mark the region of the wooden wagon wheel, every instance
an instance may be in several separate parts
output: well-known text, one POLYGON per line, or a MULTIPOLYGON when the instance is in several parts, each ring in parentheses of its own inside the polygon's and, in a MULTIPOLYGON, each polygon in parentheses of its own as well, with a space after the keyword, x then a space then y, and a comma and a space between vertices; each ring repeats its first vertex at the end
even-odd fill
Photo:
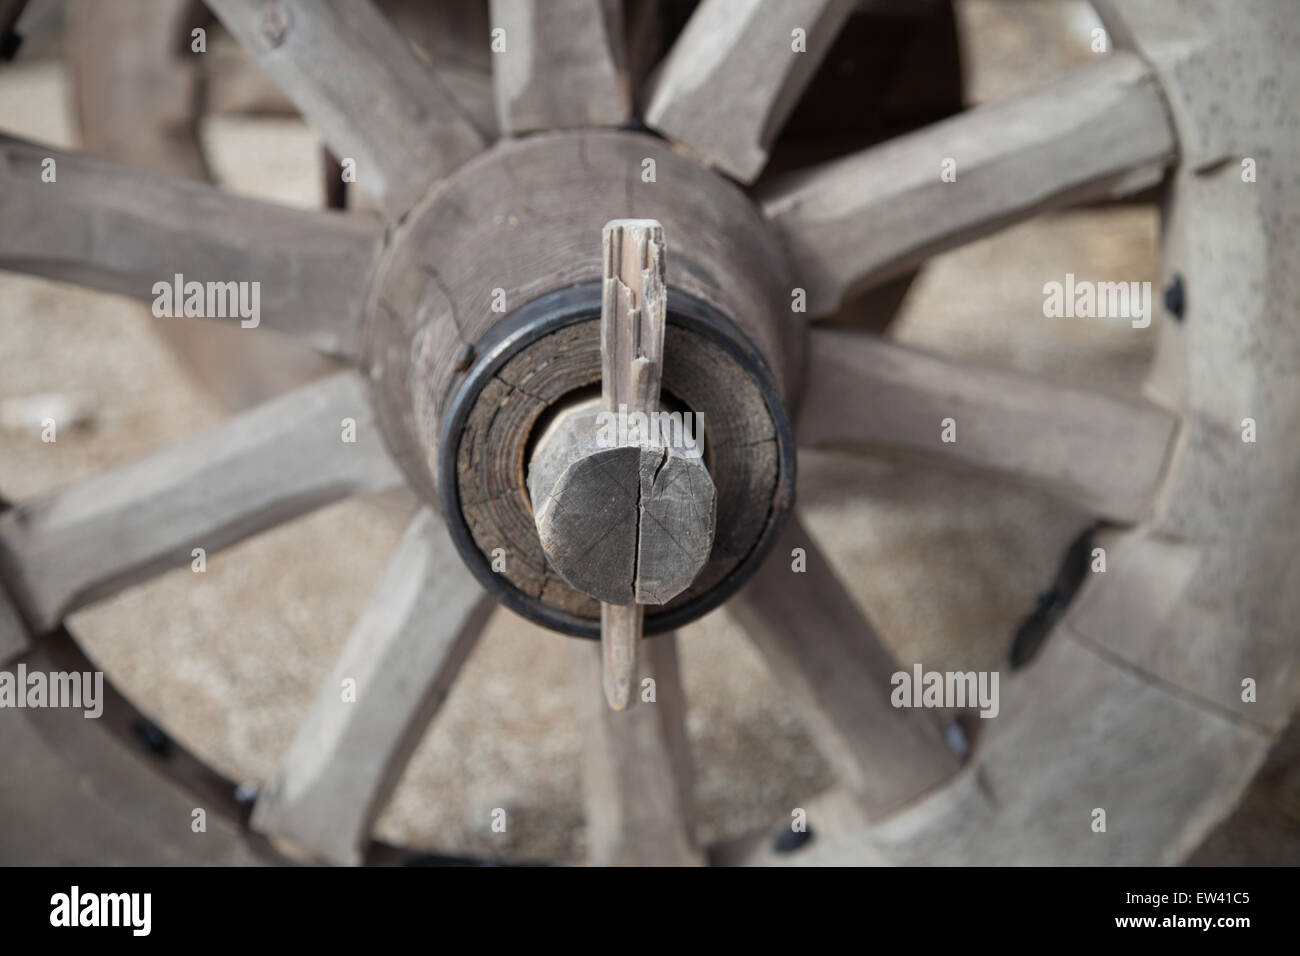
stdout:
MULTIPOLYGON (((356 863, 412 744, 442 701, 492 605, 492 596, 561 630, 595 632, 596 602, 552 572, 536 536, 524 476, 535 432, 552 408, 600 381, 600 228, 610 218, 655 218, 669 241, 663 389, 709 422, 719 514, 709 562, 687 592, 646 616, 646 630, 680 627, 723 598, 773 667, 841 779, 848 828, 812 846, 900 862, 1177 862, 1238 798, 1295 704, 1300 571, 1290 533, 1300 467, 1285 438, 1300 422, 1300 339, 1292 328, 1300 287, 1287 259, 1300 230, 1287 90, 1297 88, 1296 23, 1287 0, 1156 2, 1103 15, 1118 49, 1050 87, 798 173, 746 195, 785 116, 851 3, 704 0, 657 74, 643 117, 656 136, 628 129, 632 106, 615 6, 595 0, 494 3, 496 108, 505 137, 490 147, 384 19, 363 2, 211 0, 212 7, 357 174, 384 219, 293 211, 15 140, 0 138, 0 266, 148 299, 167 277, 261 283, 261 324, 355 365, 144 460, 16 507, 0 517, 0 659, 54 663, 75 652, 59 625, 67 613, 184 560, 193 547, 219 548, 355 492, 407 482, 425 501, 275 778, 257 797, 251 827, 322 861, 356 863), (994 473, 1082 504, 1115 525, 1107 574, 1090 577, 1031 663, 1003 685, 1001 712, 962 763, 924 712, 889 705, 892 659, 793 514, 789 419, 801 447, 850 447, 994 473), (943 250, 1053 207, 1137 191, 1162 181, 1168 299, 1146 400, 1112 396, 926 354, 865 335, 811 328, 805 320, 943 250), (58 186, 40 184, 44 158, 57 159, 58 186), (342 676, 357 680, 357 702, 339 703, 342 676), (959 183, 941 182, 943 158, 958 158, 959 183), (791 573, 787 554, 805 548, 807 573, 791 573), (1090 828, 1094 808, 1108 810, 1108 833, 1090 828), (1258 425, 1260 441, 1242 442, 1243 419, 1258 425), (941 441, 943 419, 955 419, 958 441, 941 441), (347 418, 358 440, 339 441, 347 418)), ((598 862, 695 863, 673 635, 645 641, 643 675, 657 678, 657 702, 619 714, 604 707, 592 677, 587 766, 593 855, 598 862)), ((96 758, 116 775, 92 783, 99 813, 116 813, 143 776, 129 754, 99 743, 96 758)), ((82 747, 86 721, 24 735, 8 720, 4 747, 46 747, 28 763, 46 773, 50 741, 82 747)), ((237 829, 201 852, 243 860, 257 842, 237 829)), ((150 833, 148 823, 125 811, 119 833, 150 833)), ((186 848, 159 843, 144 853, 175 860, 186 848)), ((574 642, 595 673, 594 648, 574 642)))

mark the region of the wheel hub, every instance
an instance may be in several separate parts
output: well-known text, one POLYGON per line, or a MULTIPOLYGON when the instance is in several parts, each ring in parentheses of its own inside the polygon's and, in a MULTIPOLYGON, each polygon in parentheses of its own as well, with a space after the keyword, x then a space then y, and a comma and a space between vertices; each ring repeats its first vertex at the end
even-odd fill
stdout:
POLYGON ((501 145, 469 164, 431 193, 397 230, 384 255, 369 302, 366 361, 384 437, 417 493, 444 514, 465 563, 504 604, 550 628, 593 638, 599 634, 599 603, 565 582, 548 564, 536 532, 526 482, 528 449, 547 411, 600 383, 600 234, 610 216, 650 216, 663 222, 668 240, 668 324, 663 389, 705 422, 717 490, 717 529, 712 551, 696 582, 676 599, 647 613, 647 633, 676 628, 713 608, 740 585, 761 559, 793 501, 795 458, 786 408, 801 365, 802 332, 783 308, 791 289, 785 259, 744 195, 728 182, 679 155, 657 138, 622 132, 585 132, 534 137, 501 145))

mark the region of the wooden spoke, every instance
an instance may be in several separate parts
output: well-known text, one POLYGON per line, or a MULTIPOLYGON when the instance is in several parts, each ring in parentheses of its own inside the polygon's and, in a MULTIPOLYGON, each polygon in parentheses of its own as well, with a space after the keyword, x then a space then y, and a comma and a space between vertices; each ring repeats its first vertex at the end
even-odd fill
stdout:
POLYGON ((941 464, 979 468, 1049 492, 1112 520, 1135 521, 1148 511, 1163 473, 1178 420, 1172 412, 1138 398, 1122 397, 1048 381, 1023 373, 979 367, 852 332, 818 329, 812 333, 812 369, 795 429, 801 446, 813 448, 855 448, 877 453, 920 456, 941 464))
POLYGON ((1162 97, 1147 67, 1133 54, 1115 53, 1032 94, 1009 102, 979 108, 853 155, 795 174, 771 185, 760 198, 766 215, 782 236, 795 263, 798 283, 807 290, 810 315, 832 314, 846 297, 911 269, 930 256, 1050 208, 1137 192, 1159 181, 1177 149, 1162 97), (955 182, 941 179, 946 159, 955 162, 955 182))
POLYGON ((401 480, 372 424, 365 387, 356 373, 346 372, 307 386, 141 460, 36 499, 0 515, 0 567, 29 623, 38 634, 52 629, 65 614, 174 566, 191 562, 194 548, 203 548, 207 554, 354 493, 395 487, 401 480), (343 442, 343 419, 355 419, 356 443, 343 442))
POLYGON ((503 29, 505 48, 494 52, 493 61, 495 99, 499 127, 504 134, 536 130, 623 125, 631 111, 621 5, 617 0, 491 0, 492 29, 503 29))
MULTIPOLYGON (((64 26, 65 57, 74 83, 82 150, 91 155, 112 157, 131 166, 202 180, 211 177, 198 134, 197 104, 202 100, 210 104, 203 74, 204 56, 192 55, 188 42, 182 45, 178 39, 188 35, 193 12, 191 0, 118 0, 106 4, 88 0, 69 3, 64 26), (128 51, 120 47, 128 37, 134 42, 128 51)), ((254 71, 240 70, 240 76, 252 76, 254 71)))
POLYGON ((367 0, 206 0, 210 8, 320 132, 335 155, 356 161, 356 182, 392 220, 409 210, 432 182, 482 150, 483 138, 459 109, 433 70, 420 61, 405 40, 367 0))
POLYGON ((877 817, 896 809, 944 780, 957 770, 957 761, 928 712, 894 708, 890 703, 891 675, 900 669, 833 572, 807 531, 793 515, 769 558, 742 591, 726 605, 766 659, 770 669, 796 705, 820 749, 868 815, 877 817), (794 547, 805 550, 806 572, 792 572, 789 555, 794 547))
POLYGON ((854 6, 853 0, 702 0, 668 55, 655 85, 646 111, 646 124, 742 182, 752 182, 761 172, 774 139, 854 6))
POLYGON ((645 679, 654 680, 654 698, 620 714, 607 707, 599 690, 602 663, 599 649, 584 641, 573 641, 578 714, 583 735, 584 789, 587 817, 588 861, 595 865, 644 865, 673 866, 702 865, 703 858, 693 838, 692 780, 685 728, 685 700, 680 680, 675 634, 664 634, 644 641, 634 692, 640 696, 645 679))
POLYGON ((373 825, 429 721, 442 704, 494 605, 460 560, 441 519, 426 509, 415 517, 272 780, 258 798, 252 819, 254 827, 320 859, 340 865, 360 864, 373 825))
MULTIPOLYGON (((0 134, 0 268, 40 275, 158 303, 157 282, 174 289, 177 277, 203 284, 204 294, 193 301, 204 314, 240 324, 249 336, 264 327, 299 338, 325 353, 341 356, 353 355, 371 270, 383 235, 378 223, 359 217, 303 211, 231 196, 205 184, 172 179, 119 166, 108 161, 67 153, 0 134), (55 182, 42 181, 43 171, 54 170, 55 182)), ((174 292, 159 306, 168 314, 185 314, 185 297, 177 303, 174 292)))

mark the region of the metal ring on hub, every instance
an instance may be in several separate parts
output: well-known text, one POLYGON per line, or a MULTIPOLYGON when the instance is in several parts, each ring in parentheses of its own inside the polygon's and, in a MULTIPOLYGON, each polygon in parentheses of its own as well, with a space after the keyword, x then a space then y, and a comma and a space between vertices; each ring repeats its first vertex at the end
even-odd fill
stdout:
MULTIPOLYGON (((591 282, 553 292, 527 303, 496 325, 476 349, 478 358, 449 396, 441 435, 438 484, 443 515, 463 560, 486 589, 514 611, 546 627, 579 637, 599 638, 599 605, 549 569, 537 538, 524 479, 528 441, 538 420, 556 401, 600 381, 599 349, 600 285, 591 282), (505 569, 494 572, 492 553, 501 548, 505 569)), ((689 294, 670 289, 664 388, 705 419, 718 491, 718 524, 712 554, 694 585, 659 609, 646 608, 645 634, 660 633, 680 627, 715 608, 740 587, 761 562, 793 504, 796 460, 789 418, 767 364, 729 319, 689 294)))

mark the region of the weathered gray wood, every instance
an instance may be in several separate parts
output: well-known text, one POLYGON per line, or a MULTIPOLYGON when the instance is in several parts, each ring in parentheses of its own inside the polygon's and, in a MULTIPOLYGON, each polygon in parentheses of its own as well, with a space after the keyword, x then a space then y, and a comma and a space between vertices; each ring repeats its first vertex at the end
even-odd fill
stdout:
POLYGON ((647 438, 644 444, 618 446, 610 429, 602 429, 602 405, 596 398, 559 413, 536 441, 529 466, 528 483, 538 533, 549 564, 573 587, 611 604, 665 604, 692 584, 710 555, 716 518, 716 490, 701 457, 686 446, 647 438))
POLYGON ((923 456, 924 461, 989 471, 1050 493, 1112 519, 1134 522, 1150 511, 1167 463, 1178 417, 1165 408, 1143 400, 1088 390, 1012 371, 983 368, 889 342, 864 334, 817 328, 812 334, 812 366, 795 433, 803 448, 849 448, 887 455, 923 456), (943 441, 943 420, 954 420, 955 442, 943 441))
POLYGON ((1163 86, 1177 129, 1181 158, 1162 197, 1162 283, 1180 275, 1184 292, 1183 321, 1161 320, 1159 349, 1146 387, 1183 410, 1184 424, 1149 530, 1115 553, 1107 587, 1082 593, 1075 629, 1131 666, 1221 712, 1276 730, 1285 726, 1300 703, 1300 650, 1300 563, 1297 559, 1296 503, 1300 498, 1300 462, 1294 437, 1300 427, 1300 340, 1291 317, 1300 314, 1300 276, 1295 267, 1300 186, 1292 163, 1278 158, 1297 155, 1298 144, 1291 90, 1300 87, 1300 61, 1293 54, 1300 37, 1295 5, 1284 0, 1248 0, 1227 6, 1208 0, 1155 0, 1142 4, 1098 4, 1117 43, 1134 44, 1147 57, 1163 86), (1140 606, 1136 579, 1149 579, 1150 603, 1140 606), (1126 610, 1143 613, 1133 619, 1154 624, 1140 631, 1126 622, 1126 610), (1255 423, 1255 442, 1245 440, 1244 420, 1255 423), (1168 614, 1152 620, 1155 602, 1168 607, 1168 614), (1254 681, 1254 695, 1245 694, 1245 679, 1254 681))
POLYGON ((638 110, 644 106, 643 98, 647 91, 647 81, 652 71, 662 59, 663 51, 664 12, 659 0, 624 0, 623 11, 628 74, 634 110, 638 110))
MULTIPOLYGON (((442 458, 440 428, 462 361, 501 316, 492 309, 498 288, 509 311, 550 291, 602 279, 597 240, 611 210, 590 196, 621 196, 614 213, 658 218, 672 243, 671 288, 701 300, 733 319, 773 372, 782 394, 793 400, 803 362, 803 331, 788 319, 789 276, 774 240, 744 193, 683 157, 660 138, 611 129, 521 137, 504 142, 458 172, 396 232, 376 283, 368 322, 375 346, 367 367, 376 381, 376 408, 409 482, 423 495, 437 495, 429 463, 442 458), (643 161, 654 161, 658 182, 642 181, 643 161)), ((567 584, 546 565, 527 495, 519 493, 519 472, 540 414, 572 391, 600 381, 599 323, 593 318, 549 335, 506 363, 485 387, 457 437, 455 488, 475 544, 490 563, 497 547, 510 556, 501 576, 524 593, 595 623, 600 604, 567 584)), ((722 580, 750 553, 774 510, 780 459, 772 414, 759 388, 730 352, 705 335, 674 324, 666 332, 664 382, 675 398, 704 417, 717 496, 716 544, 706 568, 680 601, 690 600, 722 580)))
POLYGON ((598 600, 616 604, 632 603, 636 573, 640 448, 601 445, 597 438, 598 420, 604 406, 600 399, 591 399, 559 412, 536 440, 528 468, 527 483, 537 531, 547 564, 572 586, 598 600))
POLYGON ((893 811, 945 781, 959 766, 930 713, 891 706, 891 676, 900 668, 848 594, 807 531, 793 515, 765 563, 745 587, 725 606, 764 656, 771 671, 796 706, 818 746, 847 787, 873 819, 893 811), (806 571, 793 572, 790 557, 794 547, 805 550, 806 571))
MULTIPOLYGON (((153 301, 155 282, 173 283, 176 273, 189 282, 259 282, 260 325, 239 330, 253 336, 264 328, 292 335, 331 355, 353 356, 370 274, 379 252, 382 234, 379 224, 363 217, 303 211, 232 196, 205 184, 171 179, 0 135, 0 267, 153 301), (47 158, 55 160, 56 182, 42 182, 42 163, 47 158)), ((242 322, 239 314, 221 321, 242 322)))
POLYGON ((710 164, 744 182, 752 182, 762 170, 773 142, 855 4, 853 0, 702 0, 673 46, 657 80, 646 111, 646 124, 684 146, 710 164), (807 49, 796 53, 794 30, 803 29, 807 49))
MULTIPOLYGON (((421 486, 419 471, 428 472, 427 461, 437 459, 438 429, 445 398, 457 376, 456 357, 482 338, 501 314, 493 312, 494 288, 503 291, 508 310, 556 289, 601 280, 603 270, 595 239, 611 216, 606 206, 588 201, 592 195, 623 196, 615 212, 658 218, 673 241, 673 286, 715 307, 738 324, 771 368, 783 396, 792 398, 803 363, 801 330, 788 320, 789 274, 777 244, 749 199, 655 137, 614 130, 595 130, 507 140, 459 172, 395 235, 374 295, 371 319, 379 340, 392 343, 382 354, 383 366, 411 377, 380 396, 383 418, 409 432, 418 452, 410 455, 412 483, 421 486), (657 182, 642 181, 644 160, 655 163, 657 182), (414 416, 409 411, 413 392, 418 396, 414 416), (418 330, 420 349, 409 347, 418 330), (416 377, 427 384, 413 389, 416 377)), ((711 447, 716 451, 723 412, 705 405, 705 396, 676 396, 707 416, 711 447)), ((536 393, 548 390, 565 357, 558 354, 545 375, 535 375, 527 387, 536 393)), ((564 383, 575 388, 593 383, 598 373, 564 383)), ((578 349, 588 342, 586 335, 563 340, 578 349)), ((753 420, 747 440, 760 438, 753 420)), ((731 401, 740 389, 726 382, 731 401)), ((531 532, 531 515, 523 513, 524 527, 531 532)), ((511 541, 512 555, 522 542, 511 541)))
POLYGON ((548 563, 571 586, 605 603, 624 605, 633 603, 637 566, 640 484, 639 469, 643 450, 633 446, 601 448, 592 440, 577 446, 575 454, 561 458, 553 446, 565 438, 555 435, 550 443, 540 442, 528 475, 538 534, 548 563))
POLYGON ((663 361, 666 304, 664 232, 661 224, 654 220, 621 219, 607 222, 602 233, 604 292, 602 307, 602 396, 607 412, 648 413, 658 410, 663 361))
POLYGON ((378 0, 377 6, 397 31, 414 46, 418 55, 431 65, 461 109, 471 120, 489 143, 498 138, 492 79, 492 54, 488 40, 492 20, 486 3, 431 3, 426 0, 378 0))
POLYGON ((685 729, 685 701, 679 673, 675 634, 663 634, 645 641, 637 674, 637 695, 647 677, 654 681, 654 700, 644 702, 629 712, 617 713, 607 707, 596 687, 603 664, 597 649, 582 641, 572 642, 577 710, 583 738, 583 779, 587 821, 588 862, 594 865, 688 866, 704 862, 693 838, 692 776, 685 729))
POLYGON ((771 835, 718 848, 710 859, 720 865, 1014 865, 1177 865, 1199 845, 1205 834, 1237 804, 1248 779, 1264 761, 1270 741, 1260 730, 1197 706, 1189 698, 1103 655, 1061 626, 1027 672, 1000 675, 1001 714, 981 725, 973 756, 948 786, 884 818, 866 825, 837 787, 801 804, 816 836, 807 846, 786 858, 770 853, 771 835), (1097 809, 1105 810, 1105 832, 1094 831, 1097 809))
POLYGON ((933 255, 1048 209, 1083 201, 1130 194, 1158 182, 1177 152, 1163 100, 1148 67, 1132 53, 1114 53, 1024 97, 976 109, 853 155, 790 175, 764 189, 760 199, 764 212, 783 239, 793 259, 799 286, 806 289, 808 314, 815 316, 833 313, 848 296, 907 271, 933 255), (941 180, 944 159, 956 161, 954 182, 941 180))
POLYGON ((506 50, 493 53, 495 100, 499 127, 505 133, 564 128, 622 125, 629 118, 631 107, 620 0, 491 0, 492 28, 505 30, 506 50))
POLYGON ((1261 162, 1256 183, 1242 180, 1242 160, 1294 152, 1293 108, 1287 91, 1296 87, 1294 5, 1284 0, 1255 0, 1226 6, 1210 0, 1151 0, 1142 4, 1098 3, 1116 43, 1139 44, 1160 77, 1177 125, 1182 158, 1166 193, 1163 276, 1183 275, 1187 302, 1183 322, 1162 321, 1159 355, 1146 388, 1182 409, 1183 426, 1149 524, 1107 543, 1107 571, 1093 575, 1033 665, 1002 683, 1002 709, 954 785, 875 827, 871 843, 900 863, 1157 865, 1181 862, 1234 806, 1297 702, 1295 621, 1300 614, 1300 565, 1295 561, 1294 504, 1300 466, 1288 439, 1300 418, 1300 342, 1280 315, 1296 313, 1294 234, 1297 182, 1288 169, 1261 162), (1268 423, 1277 440, 1241 441, 1244 417, 1268 423), (1242 678, 1256 678, 1257 699, 1243 700, 1242 678), (1106 810, 1106 832, 1092 830, 1096 808, 1106 810))
POLYGON ((697 577, 710 555, 716 523, 716 489, 702 459, 673 444, 647 455, 643 450, 640 463, 640 511, 635 588, 635 601, 643 606, 664 604, 684 591, 697 577))
POLYGON ((204 548, 207 554, 352 494, 398 486, 402 482, 373 425, 364 385, 355 373, 347 372, 304 387, 148 457, 23 504, 0 516, 0 569, 29 622, 38 633, 51 629, 65 614, 172 567, 189 563, 193 548, 204 548), (344 418, 355 420, 356 443, 342 441, 344 418))
POLYGON ((118 0, 109 4, 90 0, 73 0, 66 8, 64 43, 75 94, 82 148, 89 154, 108 157, 128 165, 202 180, 210 177, 198 135, 198 117, 203 65, 208 57, 192 53, 188 28, 193 4, 188 0, 118 0))
POLYGON ((414 518, 273 778, 259 795, 253 815, 253 827, 319 859, 341 865, 360 864, 374 822, 392 792, 409 757, 450 690, 464 660, 468 657, 494 604, 459 559, 441 519, 426 509, 414 518))
POLYGON ((941 862, 950 865, 1171 865, 1183 860, 1238 801, 1246 784, 1266 757, 1271 738, 1255 728, 1200 707, 1186 697, 1078 641, 1065 626, 1050 638, 1041 656, 1020 676, 1003 675, 1000 715, 991 721, 969 764, 949 788, 875 827, 872 840, 897 863, 941 862), (1105 810, 1105 832, 1093 831, 1096 809, 1105 810))
MULTIPOLYGON (((436 72, 461 109, 473 122, 482 135, 490 142, 497 138, 497 122, 495 113, 493 84, 490 72, 473 69, 454 62, 443 62, 437 68, 436 72)), ((480 42, 476 35, 475 42, 480 42)))
MULTIPOLYGON (((137 169, 205 181, 212 179, 199 132, 200 112, 251 112, 295 116, 296 110, 269 77, 243 57, 222 56, 218 37, 206 55, 192 52, 190 29, 204 21, 195 0, 120 0, 110 3, 74 0, 64 15, 66 60, 73 85, 82 151, 137 169)), ((190 373, 230 410, 246 408, 333 371, 331 358, 316 354, 297 340, 275 336, 249 336, 246 330, 199 318, 177 316, 156 324, 151 331, 176 351, 190 373)))
MULTIPOLYGON (((665 251, 663 226, 655 220, 623 219, 608 221, 602 231, 603 289, 601 318, 602 398, 605 410, 617 414, 657 412, 663 367, 663 348, 666 320, 665 251)), ((631 686, 645 614, 641 605, 601 602, 601 641, 605 660, 604 685, 607 701, 617 711, 635 702, 631 686)), ((640 515, 637 522, 639 547, 640 515)))
MULTIPOLYGON (((1188 596, 1187 587, 1200 559, 1199 548, 1171 541, 1156 541, 1139 529, 1108 538, 1108 571, 1094 574, 1032 664, 1022 672, 1001 672, 998 716, 978 722, 972 757, 948 786, 863 829, 839 801, 814 800, 805 806, 818 838, 796 860, 806 866, 869 859, 907 865, 1168 865, 1180 862, 1233 806, 1268 751, 1272 733, 1254 723, 1244 707, 1238 717, 1219 701, 1206 701, 1170 681, 1189 659, 1171 639, 1164 649, 1173 659, 1162 674, 1152 676, 1147 661, 1128 662, 1168 633, 1181 604, 1199 604, 1199 595, 1188 596), (1106 832, 1093 831, 1096 809, 1105 810, 1106 832)), ((727 848, 721 862, 774 863, 762 845, 727 848)), ((1233 650, 1205 661, 1205 671, 1234 674, 1231 655, 1245 642, 1234 632, 1226 637, 1233 650)))
POLYGON ((636 671, 638 650, 643 634, 644 608, 636 604, 620 605, 602 602, 600 606, 601 637, 600 644, 603 662, 602 685, 608 706, 615 711, 623 711, 635 704, 633 680, 636 671))
POLYGON ((238 40, 285 91, 338 157, 356 159, 358 185, 393 220, 414 206, 429 184, 482 150, 484 143, 478 131, 459 109, 432 69, 419 61, 403 37, 365 0, 207 0, 209 6, 238 40))

